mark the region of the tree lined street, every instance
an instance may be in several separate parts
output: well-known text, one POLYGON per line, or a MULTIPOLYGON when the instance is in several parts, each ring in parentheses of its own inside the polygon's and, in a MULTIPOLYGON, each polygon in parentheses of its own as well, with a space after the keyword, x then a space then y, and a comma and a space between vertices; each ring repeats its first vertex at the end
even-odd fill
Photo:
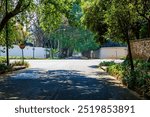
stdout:
MULTIPOLYGON (((113 77, 109 76, 106 72, 120 80, 122 84, 138 93, 144 97, 150 98, 150 52, 149 48, 150 32, 150 0, 0 0, 0 46, 2 50, 0 48, 0 53, 6 53, 6 55, 0 55, 0 99, 140 99, 133 94, 113 77), (117 52, 117 48, 114 52, 110 52, 116 55, 115 56, 111 55, 109 59, 116 57, 117 58, 120 53, 119 59, 124 60, 120 63, 108 62, 101 60, 84 60, 80 59, 76 60, 72 59, 67 59, 80 54, 84 59, 95 58, 103 58, 100 50, 104 47, 115 47, 113 46, 125 47, 128 52, 124 53, 124 51, 117 52), (14 54, 10 55, 11 48, 16 46, 22 46, 22 53, 13 57, 14 54), (37 52, 42 53, 45 60, 37 60, 42 56, 36 56, 36 48, 41 48, 42 52, 37 52), (32 49, 33 54, 28 56, 24 52, 24 48, 28 47, 29 45, 32 49), (107 66, 107 70, 105 72, 102 70, 97 68, 97 66, 107 66), (30 68, 15 73, 14 70, 28 67, 30 68), (10 58, 22 58, 22 61, 11 61, 10 58), (8 75, 3 75, 12 71, 12 74, 8 75), (24 60, 28 58, 33 59, 34 60, 24 60), (141 42, 137 42, 140 40, 144 40, 141 42), (137 41, 135 45, 133 41, 137 41)), ((18 51, 12 53, 19 53, 17 48, 18 51)), ((105 55, 104 58, 108 59, 105 55)))

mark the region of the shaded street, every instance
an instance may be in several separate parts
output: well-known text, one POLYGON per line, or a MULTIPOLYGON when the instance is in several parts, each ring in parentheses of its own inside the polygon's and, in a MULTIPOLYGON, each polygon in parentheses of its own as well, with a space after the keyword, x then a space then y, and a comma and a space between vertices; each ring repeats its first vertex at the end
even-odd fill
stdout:
POLYGON ((129 99, 133 100, 136 99, 140 99, 137 95, 137 94, 129 90, 121 85, 119 81, 116 80, 105 72, 97 67, 101 60, 77 60, 71 59, 69 60, 28 60, 31 66, 28 69, 15 72, 13 74, 5 75, 1 75, 0 78, 0 99, 34 99, 57 100, 103 100, 111 99, 116 100, 129 99))

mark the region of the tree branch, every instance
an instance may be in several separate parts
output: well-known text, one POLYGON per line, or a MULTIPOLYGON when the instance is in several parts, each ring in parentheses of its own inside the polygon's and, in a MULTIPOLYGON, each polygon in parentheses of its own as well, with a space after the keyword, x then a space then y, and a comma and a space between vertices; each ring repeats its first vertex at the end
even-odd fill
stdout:
POLYGON ((14 10, 6 14, 0 23, 0 33, 2 31, 8 21, 13 17, 22 12, 26 9, 28 8, 26 7, 30 7, 29 6, 31 2, 31 1, 26 5, 24 6, 22 2, 22 0, 19 0, 14 10))

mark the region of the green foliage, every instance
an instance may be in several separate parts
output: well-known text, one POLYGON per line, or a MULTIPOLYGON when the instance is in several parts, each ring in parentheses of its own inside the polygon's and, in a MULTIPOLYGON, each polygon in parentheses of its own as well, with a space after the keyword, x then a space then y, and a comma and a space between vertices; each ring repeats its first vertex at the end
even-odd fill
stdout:
POLYGON ((11 64, 12 67, 17 66, 25 66, 26 68, 29 67, 29 63, 25 61, 24 62, 22 61, 16 61, 12 63, 11 64))
POLYGON ((0 74, 1 74, 12 71, 13 69, 13 67, 18 66, 25 66, 27 69, 29 67, 29 63, 28 62, 16 61, 10 64, 12 65, 8 66, 5 64, 4 65, 5 59, 6 58, 1 57, 0 60, 0 74))
POLYGON ((121 39, 123 42, 127 37, 130 30, 131 32, 131 27, 134 22, 136 22, 137 18, 136 14, 133 10, 133 5, 129 2, 127 1, 113 0, 110 7, 107 10, 105 14, 105 22, 106 22, 108 26, 108 30, 107 35, 108 36, 112 39, 116 40, 121 39))
POLYGON ((105 34, 107 30, 107 26, 105 22, 104 21, 104 16, 107 4, 102 0, 93 0, 89 1, 85 1, 82 3, 82 7, 83 15, 81 19, 82 24, 83 24, 89 29, 96 34, 96 39, 98 43, 104 42, 104 34, 105 34))
POLYGON ((79 52, 87 51, 90 50, 94 50, 98 48, 99 47, 96 43, 94 39, 94 34, 88 30, 84 30, 83 28, 79 28, 68 26, 66 27, 57 29, 56 31, 50 34, 50 38, 48 39, 53 40, 55 40, 57 43, 59 40, 59 47, 62 48, 70 48, 75 50, 79 52))
POLYGON ((72 26, 73 26, 77 27, 81 25, 81 24, 80 20, 83 14, 82 11, 81 7, 78 2, 76 4, 75 2, 72 6, 72 8, 66 16, 68 19, 69 24, 72 26))
MULTIPOLYGON (((103 42, 106 38, 118 40, 119 39, 125 39, 124 34, 127 30, 129 32, 132 38, 134 38, 133 33, 137 33, 137 30, 141 31, 139 32, 142 38, 145 35, 147 35, 148 31, 146 31, 148 27, 145 26, 148 24, 143 24, 143 22, 149 20, 149 15, 150 17, 149 10, 150 2, 147 0, 134 0, 136 1, 130 0, 110 0, 58 0, 42 0, 38 1, 34 0, 21 0, 17 1, 9 0, 8 5, 8 12, 10 12, 14 10, 15 6, 15 2, 18 3, 20 2, 21 8, 17 10, 19 10, 24 11, 17 14, 12 18, 9 21, 9 35, 10 39, 9 41, 10 45, 14 43, 18 38, 16 35, 17 35, 17 30, 15 30, 15 26, 16 22, 19 22, 22 26, 27 28, 29 31, 32 24, 35 23, 39 26, 45 31, 49 32, 53 31, 59 27, 65 22, 62 21, 66 18, 71 26, 79 26, 81 22, 89 29, 93 32, 95 33, 97 42, 103 42), (139 23, 140 27, 139 26, 140 29, 134 24, 139 23)), ((1 1, 0 8, 0 20, 4 17, 5 5, 5 1, 1 1)), ((0 37, 1 41, 0 44, 5 45, 5 33, 4 31, 0 33, 0 37)))
MULTIPOLYGON (((8 24, 8 30, 10 33, 8 39, 9 37, 9 46, 13 44, 11 43, 13 43, 15 38, 14 39, 15 34, 14 36, 15 31, 13 26, 15 25, 11 22, 8 22, 11 24, 8 24), (11 37, 13 38, 10 38, 11 37)), ((5 35, 6 35, 4 30, 0 32, 0 38, 1 42, 0 40, 0 45, 4 45, 3 46, 6 44, 5 35)))
POLYGON ((150 91, 149 89, 150 85, 150 63, 142 60, 134 60, 135 70, 135 71, 131 73, 130 70, 128 63, 128 61, 126 61, 120 64, 113 64, 112 66, 110 62, 110 67, 109 65, 107 70, 109 74, 110 72, 110 74, 115 76, 119 79, 126 85, 129 87, 131 87, 132 83, 133 83, 132 79, 133 76, 136 77, 136 81, 133 82, 135 82, 134 87, 133 85, 134 90, 138 89, 142 90, 140 91, 146 93, 150 91))
POLYGON ((4 73, 10 70, 11 68, 11 67, 6 65, 5 62, 6 64, 6 58, 4 57, 0 57, 0 74, 4 73))
POLYGON ((150 33, 150 17, 149 19, 150 14, 149 9, 150 11, 150 1, 148 0, 83 0, 82 3, 82 7, 83 15, 81 19, 83 24, 89 29, 97 34, 96 38, 101 42, 102 42, 106 39, 112 39, 116 41, 120 41, 120 40, 124 42, 128 35, 129 35, 131 39, 133 39, 137 38, 137 39, 145 37, 150 33))
MULTIPOLYGON (((58 10, 58 7, 60 3, 55 1, 49 5, 54 5, 54 9, 57 10, 49 14, 52 19, 46 20, 47 14, 46 15, 40 22, 44 23, 45 21, 46 25, 45 23, 43 26, 40 25, 44 30, 49 29, 48 33, 46 35, 48 42, 47 46, 53 49, 60 49, 60 50, 64 49, 68 50, 67 49, 73 50, 80 51, 80 52, 90 50, 99 48, 98 47, 98 46, 95 42, 94 38, 95 34, 92 33, 88 30, 86 30, 80 26, 80 19, 82 15, 82 11, 80 5, 80 0, 78 1, 70 0, 70 2, 66 0, 67 4, 66 2, 65 6, 63 2, 64 8, 62 8, 62 5, 58 10), (53 17, 53 13, 54 13, 55 16, 58 12, 60 14, 55 17, 57 18, 53 17), (48 25, 47 23, 49 22, 51 22, 51 20, 57 23, 53 23, 53 22, 48 25), (54 26, 50 26, 55 24, 58 24, 54 26), (47 26, 48 27, 44 29, 45 26, 47 26), (58 6, 55 5, 57 4, 58 6), (57 20, 58 18, 58 22, 57 20), (49 27, 51 28, 48 28, 49 27)), ((51 11, 50 7, 47 8, 48 12, 50 12, 51 11)), ((44 17, 43 11, 41 15, 43 15, 44 17)), ((45 8, 44 10, 46 10, 45 8)))
POLYGON ((71 8, 71 6, 73 2, 73 0, 60 0, 58 1, 54 0, 48 1, 50 0, 44 0, 39 3, 39 8, 37 13, 38 15, 40 26, 44 31, 48 31, 49 32, 54 30, 60 26, 62 22, 62 20, 67 13, 68 15, 68 13, 71 8))
MULTIPOLYGON (((19 0, 17 1, 9 0, 8 5, 8 12, 12 12, 15 8, 15 4, 20 3, 20 11, 14 16, 10 19, 8 23, 9 37, 9 48, 13 43, 17 44, 21 39, 21 41, 28 38, 28 35, 30 35, 32 41, 33 38, 29 32, 32 29, 36 30, 38 26, 38 28, 42 30, 42 34, 37 33, 38 38, 42 36, 44 39, 44 43, 51 41, 50 44, 53 49, 59 48, 57 43, 60 42, 61 43, 60 48, 69 48, 74 49, 81 52, 91 50, 97 49, 99 46, 94 42, 103 42, 107 39, 111 39, 119 41, 126 40, 127 36, 133 39, 138 35, 145 38, 148 32, 147 28, 149 17, 150 16, 149 12, 150 2, 147 0, 87 0, 19 0), (61 31, 58 29, 62 29, 63 26, 68 27, 61 31), (84 30, 83 25, 89 30, 84 30), (17 22, 21 26, 16 27, 17 22), (24 32, 19 28, 25 29, 24 32), (59 31, 56 32, 57 28, 59 31), (92 31, 93 33, 89 32, 92 31)), ((5 1, 1 1, 0 8, 0 22, 4 18, 5 14, 5 1)), ((3 29, 0 33, 0 45, 5 46, 5 32, 3 29)))
POLYGON ((5 64, 1 64, 0 62, 0 74, 3 73, 4 73, 10 70, 10 66, 6 66, 5 64))
POLYGON ((0 64, 5 63, 6 62, 6 58, 4 57, 0 57, 0 64))
POLYGON ((124 75, 125 69, 124 71, 124 66, 123 66, 120 64, 112 64, 114 65, 110 65, 107 70, 110 74, 115 76, 119 79, 122 79, 124 75))
POLYGON ((145 80, 146 80, 150 79, 150 63, 144 61, 138 60, 136 61, 135 62, 135 66, 136 70, 135 68, 135 74, 136 74, 138 78, 137 79, 137 85, 141 86, 145 85, 145 80))
POLYGON ((147 38, 148 36, 148 29, 147 31, 148 27, 148 23, 143 19, 143 21, 141 23, 140 34, 140 38, 147 38))
MULTIPOLYGON (((28 29, 26 30, 31 30, 31 28, 33 24, 34 23, 38 24, 44 31, 48 31, 49 32, 57 28, 61 25, 63 17, 68 13, 72 5, 72 2, 75 0, 60 0, 58 1, 54 0, 48 1, 50 0, 35 1, 37 0, 24 0, 14 1, 10 0, 8 6, 8 12, 10 12, 14 10, 15 9, 15 5, 13 4, 17 4, 19 3, 20 8, 16 9, 16 11, 21 11, 19 12, 9 20, 8 25, 9 23, 9 45, 16 43, 16 41, 22 37, 22 33, 21 36, 18 36, 20 32, 21 31, 17 28, 16 30, 16 23, 18 23, 22 25, 22 27, 28 29)), ((0 3, 3 5, 1 6, 0 7, 0 20, 3 19, 5 11, 5 1, 0 3)), ((5 31, 3 30, 1 31, 0 32, 0 38, 1 40, 0 45, 5 45, 5 31)))
MULTIPOLYGON (((26 41, 25 40, 29 34, 29 33, 26 29, 25 31, 25 27, 22 26, 24 25, 22 25, 18 22, 14 20, 16 19, 11 19, 8 23, 8 27, 9 37, 8 35, 9 43, 9 47, 11 47, 14 43, 18 44, 20 42, 26 41)), ((5 36, 5 32, 4 29, 1 33, 0 31, 0 41, 1 39, 0 44, 1 45, 5 46, 6 42, 5 38, 6 34, 5 36)))
POLYGON ((110 62, 103 61, 105 62, 102 62, 98 65, 103 66, 110 66, 115 64, 115 62, 113 61, 108 61, 110 62))

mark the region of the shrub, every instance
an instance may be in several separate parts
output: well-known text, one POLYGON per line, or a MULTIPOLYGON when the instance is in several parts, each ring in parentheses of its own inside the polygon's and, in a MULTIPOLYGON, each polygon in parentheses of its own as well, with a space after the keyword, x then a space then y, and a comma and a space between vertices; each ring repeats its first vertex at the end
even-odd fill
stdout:
POLYGON ((125 69, 124 66, 123 66, 120 64, 113 64, 115 65, 111 65, 107 68, 107 72, 111 74, 112 75, 117 77, 117 79, 121 79, 123 76, 125 70, 123 69, 125 69))
MULTIPOLYGON (((16 66, 25 66, 26 68, 29 67, 29 63, 20 61, 16 61, 12 63, 11 62, 10 66, 5 65, 7 64, 1 63, 0 64, 0 74, 2 74, 6 72, 8 72, 14 70, 13 67, 16 66)), ((19 70, 19 69, 18 68, 18 70, 19 70)))
POLYGON ((8 68, 7 67, 5 64, 0 64, 0 71, 4 71, 8 68))
POLYGON ((115 65, 115 62, 114 61, 104 62, 106 61, 102 62, 98 65, 103 66, 108 66, 115 65))
POLYGON ((6 62, 6 58, 4 57, 0 57, 0 64, 5 63, 6 62))
POLYGON ((135 89, 141 90, 139 91, 143 93, 142 94, 149 92, 150 92, 150 63, 145 61, 139 60, 134 60, 134 63, 135 69, 134 73, 131 73, 130 70, 129 61, 126 61, 120 64, 115 64, 108 66, 107 70, 111 75, 115 76, 120 79, 123 83, 124 84, 130 87, 131 86, 133 86, 133 77, 135 78, 134 85, 134 89, 137 90, 135 89))
POLYGON ((11 70, 11 67, 4 64, 0 64, 0 73, 4 73, 11 70))
POLYGON ((25 61, 24 62, 22 61, 16 61, 12 63, 11 64, 12 67, 17 66, 25 66, 26 68, 29 67, 29 63, 25 61))

